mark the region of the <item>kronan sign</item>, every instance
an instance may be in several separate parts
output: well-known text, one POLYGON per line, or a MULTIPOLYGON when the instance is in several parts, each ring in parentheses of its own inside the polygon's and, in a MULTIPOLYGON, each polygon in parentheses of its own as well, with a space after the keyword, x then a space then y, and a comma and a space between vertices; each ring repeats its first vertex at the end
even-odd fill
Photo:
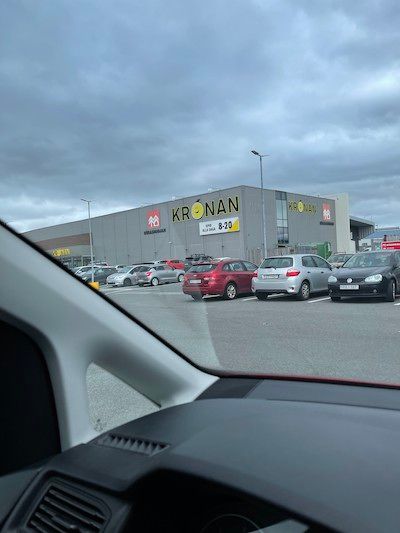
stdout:
POLYGON ((234 198, 229 197, 226 199, 221 199, 214 201, 215 200, 202 203, 199 199, 190 206, 185 205, 174 208, 172 208, 172 222, 180 222, 192 219, 198 220, 212 216, 224 214, 229 214, 235 212, 239 212, 239 196, 232 197, 234 198))

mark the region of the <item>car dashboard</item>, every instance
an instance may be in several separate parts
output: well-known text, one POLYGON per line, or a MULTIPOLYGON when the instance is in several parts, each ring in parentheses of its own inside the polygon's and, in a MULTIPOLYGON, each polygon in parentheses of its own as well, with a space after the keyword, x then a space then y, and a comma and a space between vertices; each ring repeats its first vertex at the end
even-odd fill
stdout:
POLYGON ((3 523, 3 531, 63 532, 68 531, 97 532, 165 531, 207 533, 265 532, 284 533, 327 531, 399 531, 400 527, 400 452, 399 448, 400 422, 398 391, 337 385, 301 383, 273 383, 262 380, 219 380, 229 384, 227 389, 219 384, 197 401, 162 410, 114 429, 54 457, 31 475, 22 493, 3 523))

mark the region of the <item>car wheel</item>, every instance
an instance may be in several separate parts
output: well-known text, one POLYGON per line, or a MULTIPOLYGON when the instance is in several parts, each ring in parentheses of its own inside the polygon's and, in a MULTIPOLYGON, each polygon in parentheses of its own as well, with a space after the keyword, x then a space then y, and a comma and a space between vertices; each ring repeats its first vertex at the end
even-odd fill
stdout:
POLYGON ((331 301, 334 302, 339 302, 341 299, 341 297, 333 296, 331 296, 331 301))
POLYGON ((191 295, 194 300, 197 301, 203 300, 201 299, 203 298, 202 294, 198 293, 200 294, 193 294, 191 295))
POLYGON ((307 281, 303 281, 301 285, 300 289, 296 296, 298 300, 305 301, 303 300, 308 300, 310 296, 310 286, 308 282, 307 281))
POLYGON ((396 285, 394 281, 395 280, 389 280, 388 284, 386 297, 386 301, 390 302, 394 302, 396 298, 396 285))
POLYGON ((235 284, 236 283, 231 282, 227 284, 227 285, 224 292, 224 298, 227 299, 232 300, 236 298, 237 294, 237 288, 235 284))
POLYGON ((153 279, 152 277, 151 283, 150 281, 151 286, 158 286, 159 284, 159 279, 155 277, 153 279))
POLYGON ((181 273, 178 277, 178 282, 183 282, 184 278, 184 275, 182 274, 181 273))
POLYGON ((126 286, 131 286, 132 284, 131 280, 129 278, 125 278, 127 279, 124 279, 123 285, 126 286))
POLYGON ((264 292, 260 292, 256 293, 256 298, 257 296, 258 300, 264 300, 264 301, 268 299, 269 294, 264 292))

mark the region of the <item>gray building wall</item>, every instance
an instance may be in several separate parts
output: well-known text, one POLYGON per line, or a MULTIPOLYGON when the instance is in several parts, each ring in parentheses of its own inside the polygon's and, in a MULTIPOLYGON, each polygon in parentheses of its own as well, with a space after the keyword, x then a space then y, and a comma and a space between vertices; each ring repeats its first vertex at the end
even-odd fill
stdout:
MULTIPOLYGON (((226 256, 247 258, 256 262, 261 259, 262 241, 261 190, 255 187, 241 186, 175 200, 92 218, 92 225, 94 256, 97 261, 106 261, 111 264, 122 263, 130 264, 165 258, 183 258, 194 253, 205 253, 215 257, 226 256), (190 212, 191 206, 198 200, 203 203, 214 201, 216 207, 221 197, 227 205, 228 197, 239 199, 239 212, 216 214, 196 220, 191 215, 188 221, 172 221, 172 210, 186 206, 190 212), (216 220, 238 216, 240 221, 240 231, 203 236, 199 234, 199 222, 216 220), (160 233, 145 233, 149 231, 147 224, 148 212, 158 209, 160 216, 160 233)), ((322 225, 322 203, 329 203, 331 207, 331 221, 335 223, 335 202, 332 200, 288 193, 287 198, 288 202, 301 200, 305 204, 312 204, 315 208, 315 214, 288 211, 289 244, 293 246, 299 243, 307 243, 329 241, 334 250, 336 246, 336 232, 335 225, 322 225)), ((83 220, 26 232, 26 236, 36 242, 49 239, 88 233, 88 220, 83 220)), ((269 254, 277 248, 277 232, 275 190, 264 190, 266 209, 267 237, 267 247, 269 254)), ((87 252, 87 248, 77 247, 70 247, 72 253, 87 252)))
MULTIPOLYGON (((245 242, 244 257, 257 263, 261 260, 263 245, 262 208, 261 189, 254 187, 243 187, 242 195, 244 208, 243 217, 243 234, 245 242)), ((275 191, 269 190, 264 190, 265 213, 267 233, 267 251, 276 247, 277 230, 276 217, 275 191)))
POLYGON ((319 197, 308 196, 297 194, 287 193, 289 239, 290 245, 294 246, 298 244, 311 243, 330 242, 332 250, 336 250, 335 201, 319 197), (308 205, 315 206, 315 212, 309 213, 306 209, 302 212, 289 209, 290 202, 294 202, 298 204, 299 200, 306 206, 308 205), (331 215, 331 225, 323 221, 323 204, 329 204, 331 215))

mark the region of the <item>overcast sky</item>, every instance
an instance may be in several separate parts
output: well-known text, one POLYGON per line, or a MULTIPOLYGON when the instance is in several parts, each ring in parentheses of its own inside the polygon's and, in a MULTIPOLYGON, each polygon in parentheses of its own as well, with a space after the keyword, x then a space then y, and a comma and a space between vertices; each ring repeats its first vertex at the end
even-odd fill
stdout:
POLYGON ((400 225, 400 6, 398 0, 292 0, 112 0, 0 0, 0 217, 21 231, 85 217, 84 197, 92 198, 94 215, 221 188, 242 184, 259 185, 258 161, 248 152, 253 148, 271 155, 266 161, 266 187, 313 194, 349 192, 352 214, 370 218, 380 225, 400 225))

